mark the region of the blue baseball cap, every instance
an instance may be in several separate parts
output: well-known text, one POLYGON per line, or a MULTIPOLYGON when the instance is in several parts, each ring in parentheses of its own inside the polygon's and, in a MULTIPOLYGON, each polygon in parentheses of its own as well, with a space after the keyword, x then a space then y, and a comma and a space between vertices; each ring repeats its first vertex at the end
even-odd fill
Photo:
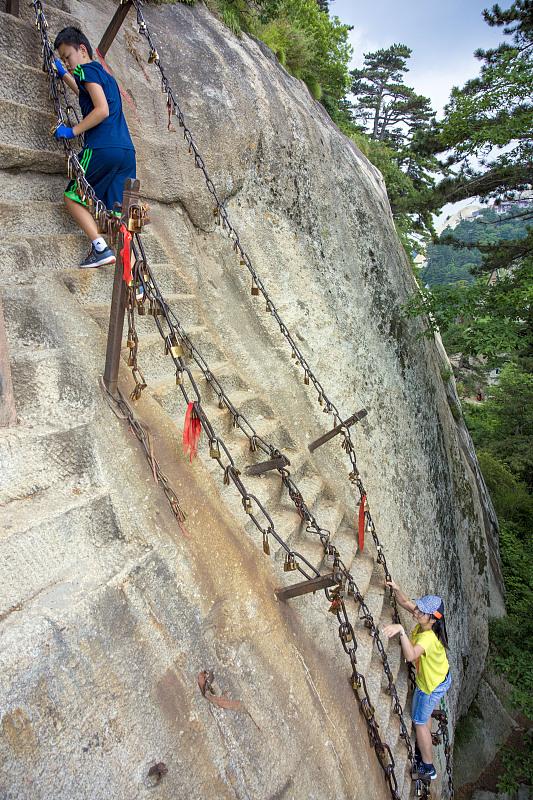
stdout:
POLYGON ((442 618, 444 614, 444 603, 441 597, 434 595, 427 595, 413 601, 422 613, 431 615, 438 619, 442 618))

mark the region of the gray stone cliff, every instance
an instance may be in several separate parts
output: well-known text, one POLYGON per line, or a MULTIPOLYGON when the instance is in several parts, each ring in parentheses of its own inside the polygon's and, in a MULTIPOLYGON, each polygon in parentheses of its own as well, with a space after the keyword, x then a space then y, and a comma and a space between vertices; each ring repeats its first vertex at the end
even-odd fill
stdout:
MULTIPOLYGON (((350 666, 339 641, 336 622, 320 592, 279 604, 273 589, 296 579, 284 572, 282 551, 267 558, 236 494, 224 486, 204 442, 192 466, 182 455, 180 438, 185 409, 151 317, 139 319, 139 364, 149 384, 135 410, 151 432, 156 452, 189 517, 181 532, 134 438, 105 402, 98 383, 103 368, 112 279, 110 270, 81 272, 75 268, 86 244, 63 210, 64 157, 48 132, 54 121, 30 6, 22 5, 23 19, 12 18, 0 0, 0 271, 18 424, 0 431, 0 800, 118 800, 196 798, 327 799, 390 797, 349 682, 350 666), (216 708, 200 694, 196 678, 202 669, 213 669, 221 692, 242 702, 242 711, 216 708), (159 761, 169 770, 159 781, 147 773, 159 761)), ((486 655, 488 616, 503 611, 495 517, 460 413, 444 355, 400 309, 416 285, 397 237, 381 176, 334 125, 303 84, 286 73, 266 47, 248 37, 237 39, 202 6, 177 6, 147 7, 146 14, 184 114, 248 252, 302 350, 345 416, 365 406, 369 416, 353 433, 372 511, 392 574, 411 596, 439 592, 446 602, 453 686, 448 700, 452 725, 476 692, 486 655)), ((166 296, 217 376, 259 432, 282 447, 306 498, 354 573, 376 620, 383 626, 392 616, 372 541, 356 554, 355 501, 347 476, 349 468, 336 439, 310 456, 306 446, 330 426, 266 311, 221 229, 214 225, 212 202, 179 131, 167 131, 165 98, 132 15, 125 23, 106 60, 128 96, 125 109, 135 143, 142 189, 151 206, 152 223, 144 236, 151 263, 166 296)), ((358 666, 367 678, 383 737, 392 747, 402 799, 412 796, 405 752, 372 639, 358 621, 358 666)), ((321 549, 307 535, 274 474, 250 482, 293 547, 324 570, 321 549)), ((52 33, 78 20, 96 44, 116 7, 108 0, 45 4, 52 33)), ((204 383, 205 407, 243 468, 255 456, 204 383)), ((409 721, 406 672, 395 640, 387 650, 409 721)), ((132 385, 124 362, 120 382, 132 385)))

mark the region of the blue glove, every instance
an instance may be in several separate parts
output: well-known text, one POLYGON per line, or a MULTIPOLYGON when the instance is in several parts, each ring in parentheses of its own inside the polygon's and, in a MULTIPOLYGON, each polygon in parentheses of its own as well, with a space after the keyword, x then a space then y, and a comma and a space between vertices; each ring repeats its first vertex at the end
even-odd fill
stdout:
POLYGON ((76 138, 72 128, 67 126, 63 124, 60 124, 55 131, 54 135, 56 139, 71 139, 76 138))
POLYGON ((54 62, 59 76, 62 79, 65 74, 67 74, 67 70, 64 66, 62 62, 59 58, 54 58, 54 62))

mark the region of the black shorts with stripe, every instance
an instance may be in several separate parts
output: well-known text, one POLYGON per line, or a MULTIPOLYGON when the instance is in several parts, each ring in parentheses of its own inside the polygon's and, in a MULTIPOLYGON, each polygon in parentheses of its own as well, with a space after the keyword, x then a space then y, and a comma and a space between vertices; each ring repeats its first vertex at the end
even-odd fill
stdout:
MULTIPOLYGON (((113 210, 115 203, 122 204, 124 184, 127 179, 136 177, 136 166, 135 151, 131 149, 120 148, 92 149, 87 147, 77 156, 85 173, 85 177, 94 190, 98 199, 103 202, 108 210, 113 210)), ((76 179, 70 181, 65 191, 65 196, 81 204, 86 205, 79 194, 76 179)))

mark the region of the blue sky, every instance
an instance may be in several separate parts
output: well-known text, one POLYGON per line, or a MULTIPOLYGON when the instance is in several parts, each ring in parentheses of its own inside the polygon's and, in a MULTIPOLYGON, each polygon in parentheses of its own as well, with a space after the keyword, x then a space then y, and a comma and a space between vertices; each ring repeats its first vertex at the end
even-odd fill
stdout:
MULTIPOLYGON (((350 35, 354 51, 353 66, 362 66, 363 52, 368 52, 400 42, 409 46, 413 52, 410 62, 410 71, 405 80, 419 92, 431 98, 435 109, 440 112, 447 100, 452 86, 461 84, 478 73, 479 63, 473 56, 473 51, 479 47, 488 48, 503 40, 501 29, 488 27, 481 15, 483 9, 493 5, 492 0, 413 0, 330 0, 330 13, 336 15, 344 22, 355 26, 350 35)), ((505 0, 499 4, 504 8, 508 8, 511 0, 505 0)))

